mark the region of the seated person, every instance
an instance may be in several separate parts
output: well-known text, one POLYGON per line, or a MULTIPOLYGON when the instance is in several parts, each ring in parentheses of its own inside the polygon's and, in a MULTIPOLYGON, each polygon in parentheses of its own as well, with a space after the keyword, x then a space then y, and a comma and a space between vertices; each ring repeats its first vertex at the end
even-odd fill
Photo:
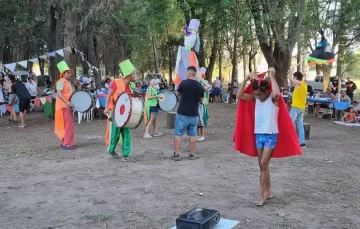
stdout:
MULTIPOLYGON (((224 99, 227 104, 228 100, 228 99, 230 95, 231 83, 229 83, 228 86, 227 93, 224 93, 224 99)), ((236 95, 237 87, 234 86, 233 89, 233 100, 231 101, 235 102, 236 100, 236 95)))
MULTIPOLYGON (((347 94, 346 96, 346 91, 342 90, 340 96, 340 101, 342 102, 346 102, 351 103, 351 99, 347 94)), ((338 94, 336 97, 338 98, 338 94)))
MULTIPOLYGON (((336 96, 331 93, 331 89, 329 88, 327 88, 325 93, 319 93, 317 94, 317 98, 326 98, 330 100, 336 100, 336 96)), ((329 105, 331 104, 321 103, 316 103, 316 116, 319 112, 320 108, 329 108, 329 105)))
POLYGON ((344 121, 347 123, 358 123, 357 120, 356 114, 354 108, 350 108, 349 114, 348 112, 344 118, 344 121))

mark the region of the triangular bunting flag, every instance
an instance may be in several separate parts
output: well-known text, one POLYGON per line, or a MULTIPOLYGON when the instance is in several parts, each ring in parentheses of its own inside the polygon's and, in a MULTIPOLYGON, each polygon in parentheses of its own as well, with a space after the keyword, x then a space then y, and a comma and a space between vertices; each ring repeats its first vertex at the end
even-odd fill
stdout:
POLYGON ((64 50, 62 49, 58 50, 57 49, 56 53, 63 57, 64 57, 64 50))
POLYGON ((41 59, 47 60, 48 59, 48 55, 46 54, 39 56, 40 60, 41 59))
POLYGON ((39 100, 41 99, 37 98, 34 100, 34 105, 39 108, 40 106, 41 101, 39 100))
POLYGON ((72 53, 72 49, 71 46, 67 46, 69 47, 66 47, 62 50, 72 53))
POLYGON ((90 69, 91 67, 92 69, 92 65, 87 61, 86 61, 90 69))
POLYGON ((52 96, 50 95, 48 96, 46 96, 46 98, 48 101, 48 102, 52 103, 52 96))
POLYGON ((23 61, 17 62, 18 64, 25 68, 27 68, 27 60, 23 61))
POLYGON ((4 66, 9 70, 12 72, 16 71, 15 70, 16 64, 18 63, 11 63, 9 64, 5 64, 4 66))
POLYGON ((39 63, 38 58, 34 58, 27 61, 34 63, 38 63, 38 61, 39 63))
POLYGON ((46 100, 46 98, 45 97, 41 97, 40 100, 43 105, 45 104, 46 100))
POLYGON ((56 99, 56 94, 52 94, 52 98, 56 99))
POLYGON ((55 52, 52 52, 48 53, 48 56, 51 57, 55 57, 56 53, 55 55, 55 52))

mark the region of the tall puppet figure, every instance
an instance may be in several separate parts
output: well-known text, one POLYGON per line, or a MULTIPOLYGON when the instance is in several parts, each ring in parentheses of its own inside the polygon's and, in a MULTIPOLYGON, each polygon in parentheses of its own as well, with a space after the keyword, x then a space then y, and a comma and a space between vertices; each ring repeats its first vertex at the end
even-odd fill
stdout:
POLYGON ((198 132, 198 136, 197 141, 204 141, 205 139, 204 134, 204 130, 208 123, 208 111, 207 107, 208 103, 209 93, 208 89, 212 86, 210 85, 209 85, 207 80, 205 79, 206 75, 206 69, 205 67, 201 67, 199 71, 200 74, 199 81, 202 85, 204 89, 204 98, 202 102, 200 102, 199 107, 199 117, 198 132))
POLYGON ((316 49, 308 56, 308 65, 310 66, 323 65, 323 64, 327 65, 335 61, 335 55, 332 51, 330 45, 325 37, 323 29, 318 32, 321 34, 321 40, 322 41, 318 42, 316 49))
POLYGON ((198 33, 198 29, 200 25, 200 21, 197 19, 191 19, 189 24, 184 27, 186 33, 184 39, 184 46, 186 47, 179 46, 177 56, 175 71, 175 76, 173 79, 176 89, 181 81, 186 79, 186 74, 188 66, 193 66, 197 69, 199 69, 198 59, 197 58, 195 52, 199 52, 200 46, 200 38, 198 33))
POLYGON ((266 73, 264 73, 258 77, 258 80, 253 80, 248 87, 244 89, 247 82, 251 80, 252 75, 250 74, 246 77, 240 86, 237 96, 239 100, 235 129, 234 140, 235 144, 234 149, 249 156, 258 157, 258 161, 260 168, 260 190, 258 199, 255 203, 261 207, 267 199, 272 198, 272 194, 270 182, 270 174, 269 163, 271 158, 275 158, 286 157, 296 155, 301 155, 302 153, 293 124, 290 117, 284 100, 281 96, 280 90, 275 79, 275 72, 274 68, 270 68, 270 80, 263 79, 266 73))
POLYGON ((119 96, 123 93, 132 94, 134 88, 133 87, 134 84, 132 83, 136 78, 135 72, 135 68, 131 62, 128 59, 120 63, 120 69, 123 75, 123 78, 118 78, 112 81, 109 90, 106 101, 106 105, 105 107, 104 114, 108 116, 106 132, 105 139, 105 143, 107 147, 107 151, 112 157, 116 159, 120 158, 118 154, 115 151, 116 147, 118 143, 122 143, 122 161, 126 162, 129 160, 133 161, 130 156, 132 149, 132 139, 130 129, 126 128, 120 128, 116 126, 113 117, 113 115, 115 104, 119 96))
POLYGON ((65 150, 69 150, 74 149, 74 123, 73 112, 72 110, 73 106, 70 101, 71 95, 75 92, 73 85, 71 85, 70 79, 74 71, 70 69, 65 61, 62 61, 57 64, 58 69, 60 72, 60 79, 57 81, 56 86, 57 94, 55 108, 55 133, 62 142, 61 148, 65 150))

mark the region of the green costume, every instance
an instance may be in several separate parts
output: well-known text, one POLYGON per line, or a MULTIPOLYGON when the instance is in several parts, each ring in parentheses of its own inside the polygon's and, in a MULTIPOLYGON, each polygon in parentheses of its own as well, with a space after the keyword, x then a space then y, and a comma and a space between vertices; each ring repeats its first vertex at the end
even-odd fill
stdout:
MULTIPOLYGON (((115 149, 118 143, 123 145, 122 146, 122 156, 125 157, 129 157, 132 150, 132 139, 130 129, 126 128, 119 128, 116 126, 114 121, 110 121, 110 126, 109 135, 110 143, 107 148, 107 152, 112 153, 110 152, 115 152, 115 149)), ((111 112, 109 117, 113 117, 113 112, 111 112)))
MULTIPOLYGON (((204 93, 203 106, 203 119, 205 127, 207 126, 209 117, 208 114, 208 107, 207 109, 209 95, 209 91, 207 90, 206 89, 204 93)), ((204 79, 203 81, 206 83, 201 82, 202 85, 205 86, 205 83, 208 84, 208 81, 204 79)))
MULTIPOLYGON (((120 94, 126 91, 125 87, 126 87, 124 83, 122 78, 118 79, 115 79, 114 82, 116 85, 116 89, 114 93, 110 98, 109 109, 110 110, 109 115, 112 118, 107 120, 107 128, 105 138, 105 143, 107 147, 107 152, 111 154, 115 152, 116 147, 118 143, 122 145, 122 155, 125 159, 130 156, 132 149, 132 138, 131 133, 129 128, 120 128, 115 125, 114 118, 114 114, 112 110, 114 109, 116 100, 120 94)), ((120 63, 120 68, 124 76, 130 75, 135 69, 131 62, 128 60, 120 63)), ((134 89, 136 85, 132 82, 129 83, 130 94, 132 94, 134 89)))
POLYGON ((158 100, 157 98, 147 99, 147 94, 150 90, 151 96, 156 96, 158 94, 158 90, 150 86, 147 88, 147 92, 145 98, 145 105, 144 122, 146 126, 147 124, 150 119, 151 115, 150 111, 150 107, 156 107, 158 104, 158 100))

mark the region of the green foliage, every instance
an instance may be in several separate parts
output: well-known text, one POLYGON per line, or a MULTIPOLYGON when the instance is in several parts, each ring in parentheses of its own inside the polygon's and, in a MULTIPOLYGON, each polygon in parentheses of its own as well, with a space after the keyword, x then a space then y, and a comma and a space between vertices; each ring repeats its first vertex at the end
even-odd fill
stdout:
POLYGON ((360 53, 355 53, 349 52, 345 54, 344 59, 344 64, 342 73, 346 76, 350 76, 351 78, 360 79, 360 53))

